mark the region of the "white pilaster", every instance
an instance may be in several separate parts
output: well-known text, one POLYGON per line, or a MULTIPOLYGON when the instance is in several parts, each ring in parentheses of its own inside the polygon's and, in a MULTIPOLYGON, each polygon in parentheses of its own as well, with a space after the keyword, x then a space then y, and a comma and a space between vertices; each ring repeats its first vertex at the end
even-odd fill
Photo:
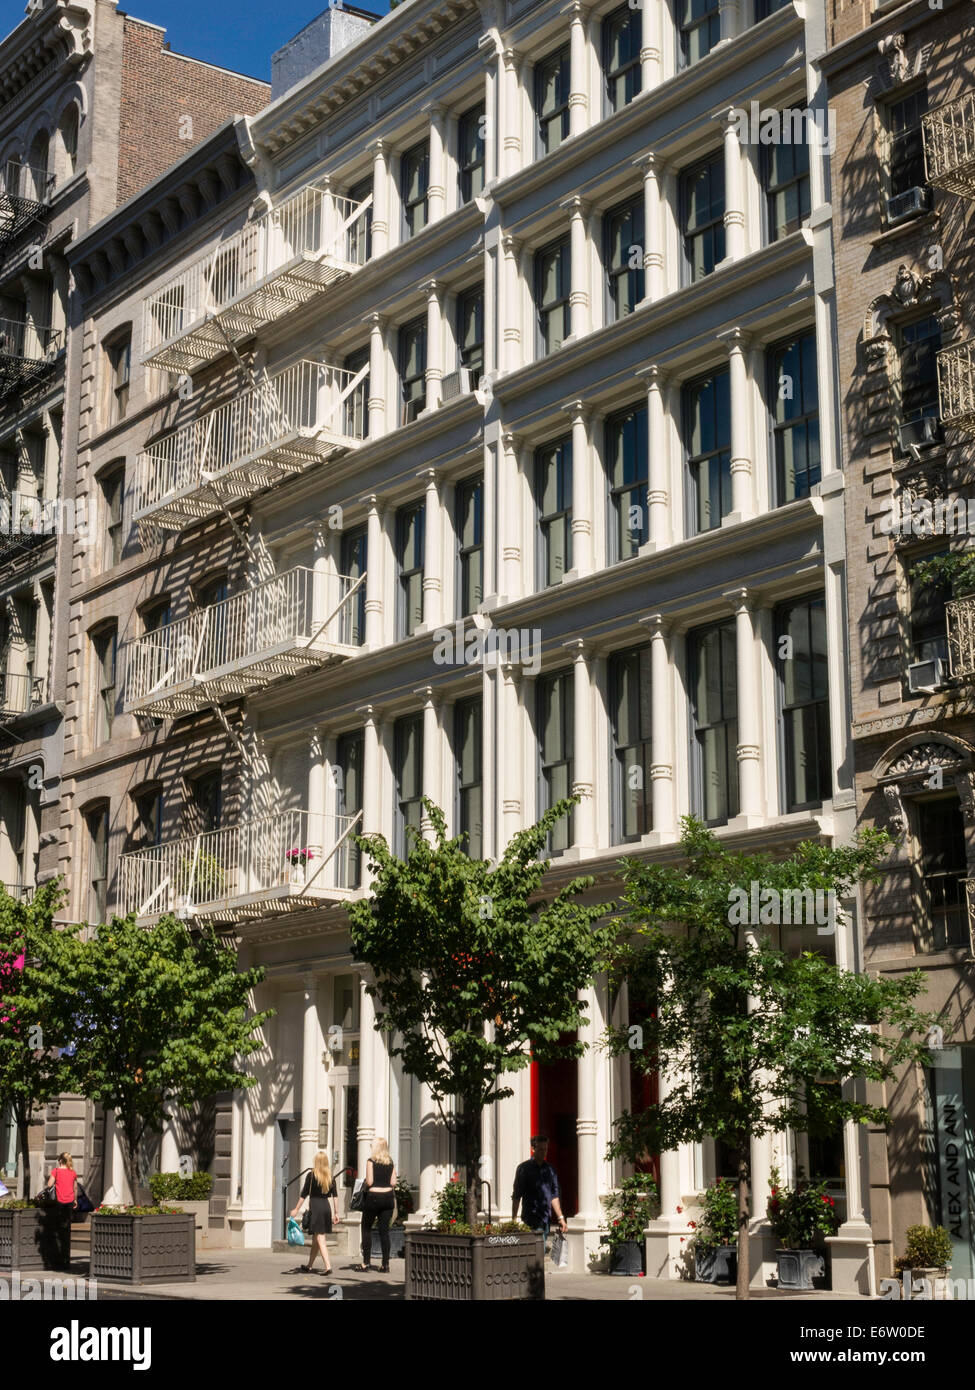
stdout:
POLYGON ((503 571, 499 581, 500 592, 509 600, 520 597, 523 592, 524 580, 522 562, 523 525, 520 504, 520 484, 517 437, 508 431, 501 434, 501 451, 499 464, 501 479, 499 513, 499 529, 501 537, 503 571))
POLYGON ((375 1028, 375 1010, 373 998, 366 990, 367 978, 364 974, 359 978, 360 1000, 359 1102, 357 1137, 357 1176, 365 1178, 366 1167, 376 1136, 377 1092, 376 1082, 377 1036, 375 1028))
POLYGON ((745 254, 744 196, 742 158, 736 109, 731 108, 725 116, 724 143, 725 189, 725 210, 724 215, 726 260, 737 260, 745 254))
POLYGON ((755 505, 751 437, 750 386, 746 350, 749 342, 748 335, 736 327, 720 335, 729 353, 729 387, 731 422, 731 454, 730 467, 732 491, 732 512, 722 520, 722 525, 730 525, 754 515, 755 505))
POLYGON ((520 55, 512 48, 506 47, 502 54, 502 73, 501 77, 502 99, 499 114, 499 125, 501 129, 503 153, 502 172, 504 176, 516 173, 521 166, 521 108, 519 82, 520 55))
POLYGON ((592 699, 592 687, 589 663, 589 650, 582 640, 574 640, 566 644, 572 655, 573 663, 573 771, 572 794, 581 797, 580 801, 573 811, 573 843, 569 854, 576 857, 591 853, 595 846, 593 716, 592 699))
POLYGON ((641 91, 646 92, 661 82, 662 67, 661 62, 661 23, 660 6, 653 3, 640 5, 642 20, 642 43, 640 56, 641 64, 641 91))
POLYGON ((667 376, 655 363, 636 372, 645 380, 647 395, 648 484, 647 500, 648 512, 648 536, 647 549, 656 551, 672 544, 673 536, 670 500, 671 473, 670 464, 670 439, 664 397, 667 376))
POLYGON ((433 468, 424 470, 421 475, 425 480, 423 603, 422 615, 424 630, 431 630, 439 626, 442 621, 442 588, 441 565, 443 517, 438 476, 433 468))
POLYGON ((587 36, 588 9, 577 0, 573 0, 568 9, 570 20, 570 77, 569 110, 569 134, 573 136, 581 134, 589 125, 589 46, 587 36))
POLYGON ((519 271, 520 242, 513 236, 505 232, 502 236, 503 262, 502 266, 500 302, 498 308, 498 318, 503 337, 503 359, 504 369, 509 372, 515 370, 522 365, 521 302, 521 283, 519 271))
POLYGON ((651 646, 651 805, 652 827, 650 840, 655 843, 670 841, 676 837, 675 778, 674 756, 675 742, 675 718, 669 625, 661 614, 657 613, 640 621, 648 629, 651 646))
POLYGON ((507 663, 501 667, 501 684, 500 689, 501 707, 499 725, 505 732, 505 753, 501 767, 502 791, 502 833, 497 852, 502 853, 516 833, 523 828, 523 782, 521 761, 522 743, 522 712, 518 679, 520 674, 512 664, 507 663))
POLYGON ((760 823, 763 818, 761 775, 761 709, 758 684, 757 649, 753 618, 754 598, 750 591, 743 587, 724 595, 732 604, 735 612, 736 638, 737 696, 739 811, 735 821, 743 827, 760 823))
POLYGON ((372 494, 367 497, 368 510, 367 519, 367 561, 365 615, 365 644, 368 649, 375 650, 383 645, 383 577, 384 567, 382 561, 384 546, 381 503, 377 495, 372 494))
POLYGON ((381 140, 376 140, 372 146, 373 158, 373 203, 371 233, 372 258, 376 258, 387 251, 389 244, 389 216, 388 163, 389 153, 387 145, 381 140))
POLYGON ((591 326, 589 283, 589 245, 587 229, 588 204, 580 197, 574 196, 563 204, 570 212, 570 330, 572 339, 577 339, 589 333, 591 326))
MULTIPOLYGON (((328 778, 324 754, 324 745, 321 731, 316 728, 311 734, 308 744, 308 822, 305 847, 309 849, 312 855, 308 867, 309 876, 321 866, 322 854, 330 848, 326 822, 328 778)), ((320 882, 326 870, 324 869, 316 882, 320 882)))
POLYGON ((599 1224, 601 1215, 598 1197, 598 1173, 599 1157, 597 1143, 596 1070, 600 1057, 597 1047, 597 1028, 598 1006, 595 988, 590 986, 580 991, 579 998, 586 1011, 587 1021, 578 1029, 578 1040, 585 1048, 577 1063, 578 1085, 577 1105, 578 1197, 579 1207, 572 1224, 591 1227, 599 1224))
POLYGON ((572 564, 571 573, 576 577, 588 575, 592 569, 591 465, 589 431, 589 410, 582 400, 575 400, 563 408, 571 414, 572 426, 572 564))
POLYGON ((431 280, 424 285, 427 298, 427 316, 425 387, 425 410, 435 410, 440 402, 441 385, 443 374, 443 322, 442 289, 437 280, 431 280))
MULTIPOLYGON (((442 809, 441 803, 443 799, 440 776, 442 767, 439 708, 434 690, 428 686, 416 692, 423 699, 423 712, 422 783, 423 795, 442 809)), ((435 838, 433 824, 424 805, 422 813, 420 828, 424 839, 433 844, 435 838)))
POLYGON ((441 219, 446 211, 446 133, 447 111, 442 105, 436 104, 431 108, 429 143, 429 171, 427 195, 427 214, 428 224, 441 219))
POLYGON ((387 411, 386 398, 387 376, 386 319, 374 312, 366 320, 370 329, 370 362, 368 410, 368 435, 370 439, 375 439, 387 433, 387 411))
POLYGON ((300 1170, 311 1169, 317 1148, 318 1132, 317 1097, 318 1066, 323 1044, 319 1023, 317 1005, 318 989, 317 982, 312 975, 307 974, 302 977, 303 995, 302 1077, 301 1086, 301 1110, 299 1130, 299 1154, 300 1170))
MULTIPOLYGON (((635 161, 642 168, 644 204, 644 246, 645 300, 654 302, 666 293, 664 248, 665 244, 661 202, 661 180, 663 172, 663 163, 654 153, 648 152, 635 161)), ((644 14, 655 6, 644 6, 644 14)))

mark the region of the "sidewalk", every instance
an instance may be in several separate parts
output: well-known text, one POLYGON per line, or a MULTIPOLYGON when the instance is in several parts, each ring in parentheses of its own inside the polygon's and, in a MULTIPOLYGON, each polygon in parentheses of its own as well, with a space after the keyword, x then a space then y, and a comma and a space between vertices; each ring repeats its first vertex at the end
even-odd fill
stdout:
MULTIPOLYGON (((391 1275, 354 1273, 355 1256, 332 1254, 333 1274, 294 1272, 308 1258, 300 1248, 293 1251, 239 1250, 204 1252, 197 1257, 197 1282, 140 1286, 97 1283, 97 1301, 138 1300, 264 1301, 296 1300, 404 1301, 404 1260, 392 1260, 391 1275)), ((656 1279, 546 1272, 546 1299, 569 1301, 715 1301, 734 1300, 734 1289, 709 1285, 656 1279)), ((752 1299, 779 1301, 872 1301, 859 1296, 825 1293, 787 1294, 772 1290, 752 1291, 752 1299)), ((74 1261, 74 1274, 84 1276, 88 1262, 74 1261)))

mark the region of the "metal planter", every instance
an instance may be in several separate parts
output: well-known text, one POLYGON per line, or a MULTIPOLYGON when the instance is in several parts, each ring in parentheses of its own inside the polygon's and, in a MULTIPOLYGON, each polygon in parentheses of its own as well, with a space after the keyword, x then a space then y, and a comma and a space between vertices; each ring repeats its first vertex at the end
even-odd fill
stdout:
POLYGON ((813 1280, 825 1280, 825 1257, 812 1249, 792 1250, 778 1249, 776 1253, 777 1257, 777 1287, 781 1289, 810 1291, 818 1286, 813 1280))
POLYGON ((193 1214, 161 1215, 96 1215, 92 1216, 89 1278, 136 1284, 195 1281, 195 1220, 193 1214))
POLYGON ((481 1301, 544 1300, 544 1245, 542 1234, 528 1233, 494 1236, 450 1236, 435 1232, 406 1232, 405 1245, 405 1298, 410 1300, 481 1301))
POLYGON ((702 1248, 695 1251, 695 1281, 723 1285, 735 1284, 737 1277, 737 1245, 721 1245, 702 1248))
POLYGON ((639 1276, 645 1272, 645 1246, 644 1242, 626 1241, 612 1246, 610 1251, 609 1270, 609 1275, 639 1276))
POLYGON ((70 1268, 70 1225, 59 1208, 52 1206, 19 1210, 0 1210, 0 1271, 6 1272, 44 1269, 66 1271, 70 1268))

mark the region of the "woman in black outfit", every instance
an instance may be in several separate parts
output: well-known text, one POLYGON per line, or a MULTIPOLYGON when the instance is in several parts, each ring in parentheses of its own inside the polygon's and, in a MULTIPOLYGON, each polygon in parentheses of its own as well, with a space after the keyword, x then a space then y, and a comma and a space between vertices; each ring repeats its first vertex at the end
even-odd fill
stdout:
POLYGON ((359 1271, 371 1270, 372 1226, 377 1219, 382 1255, 381 1273, 389 1273, 390 1242, 389 1229, 395 1208, 396 1170, 385 1138, 377 1138, 374 1143, 371 1158, 367 1161, 365 1180, 365 1196, 362 1211, 361 1231, 363 1263, 355 1267, 359 1271))
MULTIPOLYGON (((306 1175, 299 1199, 290 1216, 296 1217, 305 1198, 310 1199, 310 1221, 309 1232, 312 1237, 311 1252, 305 1271, 310 1272, 319 1253, 322 1257, 326 1275, 331 1274, 332 1268, 327 1249, 326 1235, 332 1232, 334 1223, 338 1220, 336 1185, 331 1173, 327 1151, 319 1150, 315 1156, 312 1169, 306 1175)), ((299 1266, 294 1272, 305 1272, 299 1266)))

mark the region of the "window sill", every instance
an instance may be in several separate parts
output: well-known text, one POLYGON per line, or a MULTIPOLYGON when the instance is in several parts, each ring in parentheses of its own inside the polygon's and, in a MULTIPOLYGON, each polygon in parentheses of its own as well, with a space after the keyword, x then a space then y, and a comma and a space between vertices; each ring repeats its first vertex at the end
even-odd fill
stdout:
POLYGON ((870 242, 871 246, 880 246, 894 241, 900 236, 926 228, 939 226, 941 221, 940 212, 929 210, 920 213, 903 221, 892 227, 883 226, 879 234, 872 238, 870 242))

